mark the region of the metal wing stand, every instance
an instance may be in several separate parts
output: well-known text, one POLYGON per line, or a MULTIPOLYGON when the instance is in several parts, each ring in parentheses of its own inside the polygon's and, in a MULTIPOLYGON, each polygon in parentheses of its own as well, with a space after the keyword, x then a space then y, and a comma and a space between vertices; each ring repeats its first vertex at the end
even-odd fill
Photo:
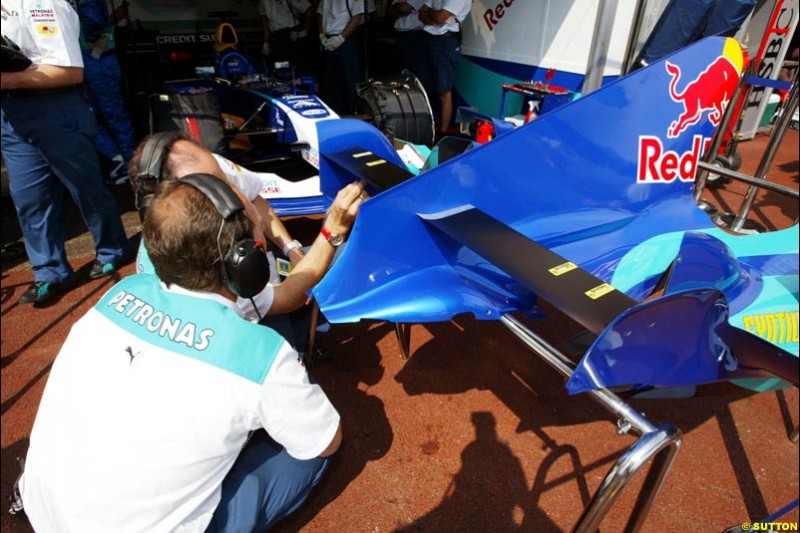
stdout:
MULTIPOLYGON (((594 532, 611 509, 630 480, 652 460, 652 464, 638 496, 625 530, 632 532, 639 531, 674 462, 682 441, 682 434, 674 424, 654 425, 641 414, 608 389, 601 388, 588 392, 594 399, 619 419, 617 432, 622 436, 632 429, 641 436, 615 463, 583 512, 573 531, 577 533, 594 532)), ((526 327, 512 316, 507 314, 502 316, 500 322, 535 354, 568 379, 572 375, 574 367, 569 358, 526 327)))

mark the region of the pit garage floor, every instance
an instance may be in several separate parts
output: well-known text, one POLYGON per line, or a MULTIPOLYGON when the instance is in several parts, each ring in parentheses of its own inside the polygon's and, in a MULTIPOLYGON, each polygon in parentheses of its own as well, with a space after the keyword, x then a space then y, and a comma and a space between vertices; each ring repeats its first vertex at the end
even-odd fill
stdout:
MULTIPOLYGON (((391 324, 376 322, 334 326, 324 342, 333 357, 310 367, 342 415, 346 440, 328 475, 303 508, 276 528, 278 532, 551 532, 570 531, 609 468, 635 440, 634 435, 617 436, 612 416, 586 396, 568 397, 561 377, 514 339, 498 324, 460 316, 449 322, 412 326, 411 359, 402 360, 391 324)), ((659 532, 687 531, 720 532, 731 526, 764 518, 798 497, 798 448, 787 436, 798 423, 798 390, 755 394, 726 383, 698 388, 696 397, 670 400, 630 400, 654 424, 673 422, 684 432, 683 447, 643 530, 659 532)), ((32 279, 25 259, 5 260, 13 248, 4 248, 2 268, 2 438, 0 505, 5 506, 18 470, 14 458, 24 456, 35 414, 52 362, 72 324, 116 281, 112 277, 86 282, 40 310, 16 302, 32 279)), ((758 196, 752 216, 771 229, 788 227, 798 217, 798 202, 763 191, 758 196)), ((798 188, 798 131, 790 129, 767 178, 798 188)), ((69 252, 77 269, 85 274, 93 258, 91 240, 74 211, 68 214, 69 252)), ((555 346, 580 333, 580 329, 553 309, 548 318, 527 324, 555 346)), ((605 521, 601 531, 622 531, 642 479, 636 478, 605 521)), ((725 212, 737 209, 747 187, 733 183, 721 191, 709 191, 704 197, 725 212)), ((138 245, 140 229, 128 189, 115 190, 131 242, 138 245)), ((767 139, 760 136, 741 145, 744 172, 753 174, 767 139)), ((20 240, 9 198, 2 198, 2 244, 20 240)), ((320 226, 319 218, 288 220, 289 230, 309 242, 320 226)), ((2 533, 31 531, 24 518, 2 515, 2 533)), ((798 522, 797 508, 781 520, 798 522)), ((134 265, 126 265, 119 275, 131 274, 134 265)))

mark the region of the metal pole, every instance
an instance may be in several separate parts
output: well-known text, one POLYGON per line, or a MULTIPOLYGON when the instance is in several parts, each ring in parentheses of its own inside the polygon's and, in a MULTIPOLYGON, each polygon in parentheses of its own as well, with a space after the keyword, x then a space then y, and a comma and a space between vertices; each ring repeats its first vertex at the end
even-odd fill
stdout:
MULTIPOLYGON (((567 378, 573 374, 572 363, 567 356, 563 354, 510 315, 504 314, 499 321, 514 335, 539 355, 549 364, 567 378)), ((634 409, 613 393, 605 389, 588 391, 596 401, 624 421, 630 424, 632 428, 642 435, 656 430, 655 426, 634 409)))
POLYGON ((598 10, 589 57, 587 64, 587 70, 582 89, 582 94, 588 94, 601 86, 615 16, 617 7, 617 0, 599 0, 598 10))
MULTIPOLYGON (((771 165, 785 134, 786 130, 792 119, 792 115, 797 107, 798 103, 798 91, 797 74, 795 74, 794 82, 790 94, 787 105, 778 123, 773 130, 767 149, 761 160, 758 168, 754 177, 760 180, 764 180, 766 176, 767 171, 771 165)), ((737 216, 730 227, 734 231, 740 231, 744 225, 751 208, 759 187, 755 186, 751 186, 748 191, 737 216)))
POLYGON ((673 463, 681 444, 681 432, 672 424, 666 424, 653 431, 642 436, 614 465, 593 497, 573 531, 577 533, 594 533, 631 478, 653 457, 653 464, 645 481, 645 485, 640 493, 624 532, 635 532, 640 530, 649 510, 673 463))
MULTIPOLYGON (((710 145, 703 158, 705 162, 711 164, 716 161, 717 154, 722 143, 729 124, 738 106, 738 101, 743 100, 746 102, 753 87, 744 81, 755 69, 755 62, 754 60, 742 75, 738 84, 728 104, 721 120, 714 134, 710 145)), ((694 194, 695 201, 699 201, 705 187, 708 171, 699 167, 696 174, 694 194)))
MULTIPOLYGON (((603 482, 582 514, 573 532, 578 533, 594 533, 631 479, 652 459, 652 464, 633 508, 625 531, 635 532, 640 530, 655 499, 664 483, 681 445, 681 431, 671 423, 656 427, 630 406, 613 393, 604 388, 589 392, 595 400, 623 420, 623 431, 630 427, 642 435, 615 464, 607 474, 603 482)), ((569 358, 526 327, 510 315, 504 314, 499 320, 511 333, 565 377, 569 378, 573 372, 573 363, 569 358)))
POLYGON ((800 198, 800 191, 779 184, 765 181, 728 169, 715 167, 717 166, 701 161, 697 163, 700 169, 707 170, 732 179, 756 186, 787 196, 795 198, 800 198))
POLYGON ((636 47, 641 31, 643 18, 648 6, 648 0, 637 0, 627 44, 621 71, 621 75, 627 75, 631 70, 632 65, 635 59, 636 47))

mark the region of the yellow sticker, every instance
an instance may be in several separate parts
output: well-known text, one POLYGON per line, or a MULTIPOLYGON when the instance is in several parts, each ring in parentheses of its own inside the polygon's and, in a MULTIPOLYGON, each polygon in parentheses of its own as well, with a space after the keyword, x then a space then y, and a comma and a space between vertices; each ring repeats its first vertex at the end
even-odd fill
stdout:
POLYGON ((58 32, 58 27, 51 23, 49 24, 41 24, 36 27, 36 31, 41 34, 46 35, 56 35, 58 32))
POLYGON ((364 151, 366 152, 357 153, 352 156, 354 158, 359 158, 367 156, 372 155, 372 153, 368 151, 364 151))
POLYGON ((585 293, 588 297, 594 300, 599 298, 615 290, 615 288, 609 284, 605 283, 591 289, 585 293))
POLYGON ((380 160, 377 160, 366 163, 366 165, 370 167, 380 165, 386 163, 386 161, 382 159, 378 159, 380 160))
POLYGON ((567 262, 549 269, 550 273, 555 276, 559 276, 566 273, 578 268, 573 262, 567 262))

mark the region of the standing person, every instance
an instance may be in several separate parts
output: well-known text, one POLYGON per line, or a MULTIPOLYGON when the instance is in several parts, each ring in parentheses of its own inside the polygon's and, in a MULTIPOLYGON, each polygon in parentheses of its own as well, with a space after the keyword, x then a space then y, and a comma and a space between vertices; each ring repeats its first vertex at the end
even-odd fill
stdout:
POLYGON ((452 91, 455 81, 455 70, 460 59, 461 25, 471 10, 471 0, 427 0, 419 13, 419 19, 424 24, 425 42, 424 66, 422 80, 427 90, 435 91, 439 98, 439 117, 438 130, 440 136, 447 133, 452 116, 452 91))
POLYGON ((308 0, 261 0, 259 6, 262 17, 264 40, 262 51, 263 55, 268 56, 273 63, 278 62, 289 61, 291 65, 306 70, 310 64, 305 54, 309 41, 308 37, 312 32, 314 9, 308 0))
POLYGON ((396 19, 393 26, 396 40, 396 52, 400 69, 407 69, 416 76, 420 77, 420 58, 425 52, 422 33, 423 24, 419 18, 419 11, 423 6, 425 0, 394 0, 389 9, 390 15, 396 19))
MULTIPOLYGON (((236 297, 249 295, 267 282, 266 265, 263 249, 252 238, 254 226, 238 196, 221 180, 205 173, 163 183, 147 211, 143 231, 157 275, 133 274, 115 286, 73 326, 52 367, 34 423, 24 472, 19 485, 23 507, 37 533, 84 532, 261 532, 301 506, 324 473, 343 439, 339 414, 286 341, 271 329, 243 320, 234 303, 236 297)), ((351 186, 346 200, 354 207, 359 191, 351 186)))
POLYGON ((5 95, 2 101, 2 150, 8 172, 9 186, 25 241, 26 250, 32 266, 34 281, 19 299, 23 303, 38 303, 46 300, 76 283, 74 273, 66 257, 62 216, 65 190, 70 193, 96 243, 96 259, 89 274, 90 279, 111 274, 123 260, 127 251, 127 240, 114 197, 104 185, 95 148, 96 123, 82 86, 83 66, 79 41, 79 17, 66 0, 2 0, 3 34, 16 43, 33 64, 24 71, 1 73, 0 84, 5 95))
MULTIPOLYGON (((105 0, 78 0, 78 13, 81 25, 81 33, 80 42, 84 65, 84 78, 97 122, 96 146, 101 155, 108 159, 111 165, 106 181, 110 186, 127 182, 127 168, 136 144, 133 129, 122 94, 122 74, 115 50, 115 25, 112 20, 105 0)), ((120 8, 128 8, 124 2, 120 8)))
POLYGON ((356 85, 364 79, 364 43, 363 26, 366 10, 366 0, 321 0, 317 9, 320 44, 323 49, 322 66, 321 89, 325 102, 341 116, 355 113, 356 85))

